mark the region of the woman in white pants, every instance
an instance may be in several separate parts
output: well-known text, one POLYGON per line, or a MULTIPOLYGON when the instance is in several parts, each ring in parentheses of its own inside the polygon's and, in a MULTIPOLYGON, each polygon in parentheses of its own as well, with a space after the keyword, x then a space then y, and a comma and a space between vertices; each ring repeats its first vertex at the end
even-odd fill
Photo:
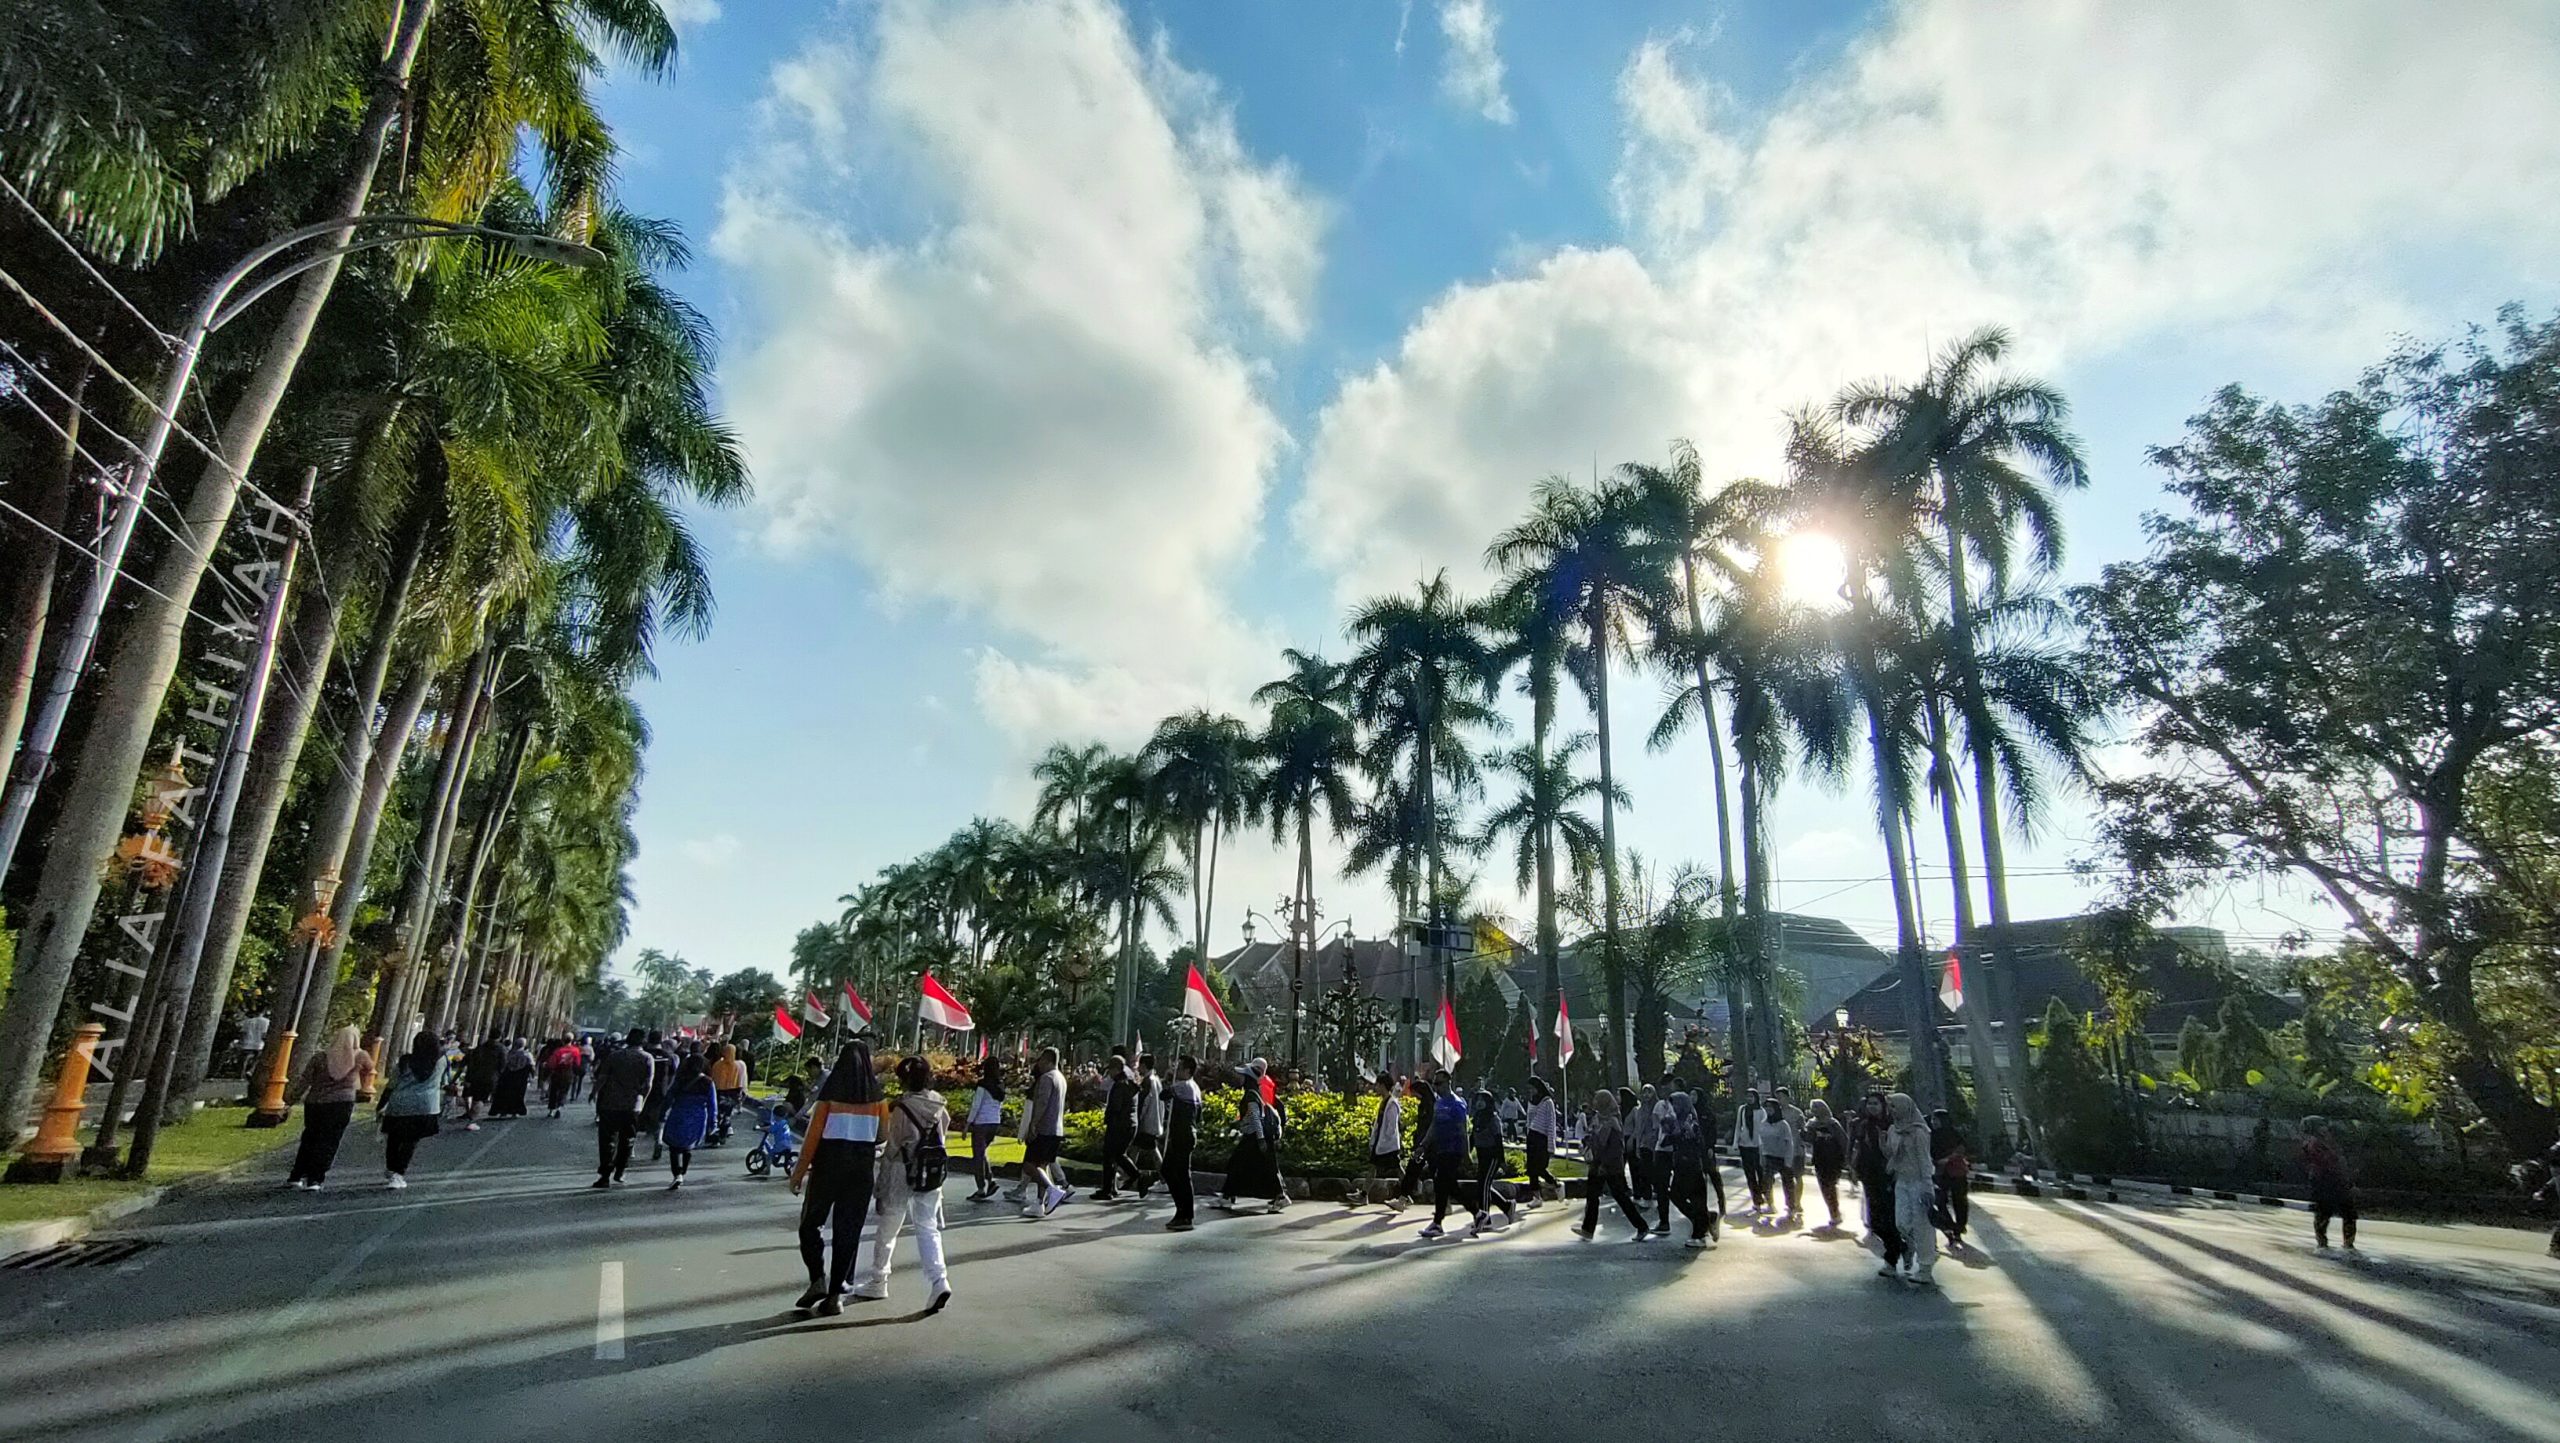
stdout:
POLYGON ((902 1229, 911 1225, 929 1296, 928 1314, 939 1313, 951 1299, 943 1246, 942 1185, 946 1168, 948 1113, 944 1097, 932 1088, 931 1067, 923 1057, 909 1056, 900 1060, 895 1072, 903 1094, 889 1105, 874 1187, 878 1219, 873 1235, 869 1268, 852 1295, 865 1300, 886 1299, 894 1251, 902 1229))
MULTIPOLYGON (((1913 1098, 1895 1092, 1886 1099, 1890 1124, 1885 1143, 1885 1160, 1892 1179, 1895 1220, 1902 1240, 1899 1276, 1905 1281, 1930 1286, 1937 1253, 1936 1236, 1929 1214, 1933 1195, 1934 1162, 1930 1156, 1928 1129, 1913 1098)), ((1887 1274, 1895 1272, 1888 1263, 1887 1274)))

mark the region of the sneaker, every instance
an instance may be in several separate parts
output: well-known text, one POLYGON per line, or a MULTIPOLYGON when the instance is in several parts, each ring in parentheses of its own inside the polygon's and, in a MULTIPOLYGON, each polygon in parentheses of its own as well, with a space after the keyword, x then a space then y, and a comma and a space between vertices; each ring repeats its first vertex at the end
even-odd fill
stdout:
POLYGON ((1194 1230, 1196 1225, 1191 1219, 1178 1218, 1168 1222, 1165 1230, 1169 1232, 1188 1232, 1194 1230))
POLYGON ((888 1297, 885 1285, 875 1285, 867 1283, 854 1288, 847 1296, 860 1301, 883 1301, 888 1297))
POLYGON ((1043 1212, 1053 1212, 1073 1196, 1073 1190, 1065 1187, 1053 1187, 1044 1202, 1043 1212))
POLYGON ((299 1178, 288 1179, 288 1187, 297 1191, 307 1190, 308 1186, 305 1181, 299 1178))
POLYGON ((1899 1280, 1902 1276, 1899 1269, 1893 1265, 1887 1264, 1879 1268, 1877 1276, 1884 1279, 1899 1280))
POLYGON ((938 1315, 952 1300, 952 1292, 946 1287, 936 1292, 925 1311, 926 1316, 938 1315))
POLYGON ((1046 1218, 1046 1212, 1037 1206, 1025 1206, 1020 1211, 1020 1216, 1026 1219, 1037 1221, 1046 1218))
POLYGON ((795 1311, 809 1312, 828 1296, 828 1290, 823 1282, 808 1288, 792 1305, 795 1311))
POLYGON ((1907 1281, 1913 1285, 1921 1287, 1934 1287, 1934 1279, 1931 1273, 1925 1270, 1919 1270, 1907 1275, 1907 1281))
POLYGON ((1057 1203, 1061 1204, 1073 1200, 1078 1191, 1071 1185, 1061 1185, 1056 1188, 1058 1195, 1057 1203))
POLYGON ((1288 1200, 1284 1197, 1275 1197, 1266 1205, 1265 1212, 1269 1214, 1276 1214, 1286 1210, 1289 1205, 1288 1200))
POLYGON ((311 1181, 304 1185, 304 1191, 315 1192, 323 1190, 324 1183, 318 1181, 311 1181))
POLYGON ((387 1176, 386 1186, 392 1190, 405 1190, 409 1185, 405 1175, 398 1173, 392 1173, 387 1176))
POLYGON ((1684 1250, 1697 1251, 1702 1251, 1707 1249, 1709 1245, 1703 1235, 1687 1239, 1683 1244, 1684 1250))
POLYGON ((1106 1190, 1096 1190, 1091 1199, 1096 1202, 1114 1202, 1118 1200, 1119 1194, 1114 1191, 1106 1190))
POLYGON ((1573 1234, 1585 1240, 1590 1240, 1594 1235, 1593 1231, 1575 1223, 1570 1229, 1573 1234))
POLYGON ((476 1132, 481 1130, 481 1125, 477 1122, 470 1122, 465 1124, 463 1130, 467 1132, 476 1132))
POLYGON ((1435 1239, 1444 1235, 1445 1230, 1439 1223, 1433 1223, 1425 1226, 1418 1235, 1425 1239, 1435 1239))
POLYGON ((817 1317, 833 1317, 840 1316, 843 1310, 840 1297, 831 1291, 817 1302, 812 1310, 817 1317))

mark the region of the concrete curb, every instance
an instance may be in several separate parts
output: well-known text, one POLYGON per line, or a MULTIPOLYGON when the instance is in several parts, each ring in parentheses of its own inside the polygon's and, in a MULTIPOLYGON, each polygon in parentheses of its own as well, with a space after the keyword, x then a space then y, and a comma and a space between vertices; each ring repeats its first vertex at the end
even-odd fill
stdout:
POLYGON ((219 1183, 265 1160, 275 1149, 271 1148, 204 1172, 190 1174, 126 1197, 103 1203, 82 1214, 0 1226, 0 1259, 75 1241, 123 1219, 168 1201, 219 1183))

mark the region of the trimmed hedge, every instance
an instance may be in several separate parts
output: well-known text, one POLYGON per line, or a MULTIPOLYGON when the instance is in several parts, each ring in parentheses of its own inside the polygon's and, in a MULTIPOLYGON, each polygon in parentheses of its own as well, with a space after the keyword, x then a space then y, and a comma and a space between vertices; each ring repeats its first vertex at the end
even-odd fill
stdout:
MULTIPOLYGON (((1366 1176, 1370 1163, 1369 1137, 1379 1108, 1377 1096, 1298 1093, 1282 1095, 1285 1124, 1281 1152, 1281 1169, 1290 1176, 1366 1176)), ((1205 1094, 1194 1165, 1201 1171, 1223 1172, 1232 1153, 1240 1093, 1236 1089, 1222 1088, 1205 1094)), ((1065 1154, 1073 1160, 1098 1163, 1102 1155, 1103 1115, 1099 1109, 1072 1111, 1066 1121, 1065 1154)), ((1419 1110, 1408 1100, 1403 1121, 1406 1148, 1415 1147, 1420 1123, 1419 1110)))

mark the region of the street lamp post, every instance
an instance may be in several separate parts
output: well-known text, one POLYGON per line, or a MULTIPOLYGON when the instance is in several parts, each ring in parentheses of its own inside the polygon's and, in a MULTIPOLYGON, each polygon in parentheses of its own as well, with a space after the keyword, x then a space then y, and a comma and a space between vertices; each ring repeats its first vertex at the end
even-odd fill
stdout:
POLYGON ((306 271, 359 251, 416 240, 474 237, 493 240, 531 258, 586 268, 605 260, 595 248, 550 237, 408 215, 380 215, 317 222, 292 230, 250 251, 212 283, 179 334, 145 433, 136 451, 88 583, 66 629, 44 689, 28 720, 0 810, 0 876, 6 876, 38 791, 46 777, 73 694, 92 657, 103 614, 160 459, 202 351, 210 336, 272 290, 306 271), (306 241, 370 226, 399 226, 395 233, 354 239, 297 257, 234 296, 259 268, 306 241))

